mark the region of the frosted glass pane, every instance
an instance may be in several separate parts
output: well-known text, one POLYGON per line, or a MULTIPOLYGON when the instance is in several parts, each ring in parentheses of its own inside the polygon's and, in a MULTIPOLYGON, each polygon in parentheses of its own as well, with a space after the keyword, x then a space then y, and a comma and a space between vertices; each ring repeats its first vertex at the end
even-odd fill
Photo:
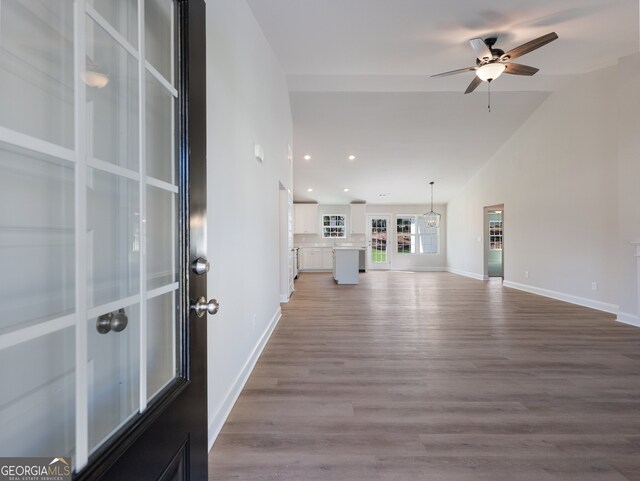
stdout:
POLYGON ((174 130, 173 113, 174 97, 153 77, 147 73, 146 84, 146 133, 147 137, 146 146, 147 175, 171 183, 174 178, 174 161, 173 134, 174 130))
POLYGON ((73 0, 40 1, 32 0, 1 0, 0 29, 1 34, 0 49, 0 125, 72 149, 74 142, 73 5, 73 0))
POLYGON ((14 328, 32 321, 51 319, 73 311, 75 302, 74 213, 74 169, 72 163, 45 156, 34 157, 32 153, 0 143, 0 231, 0 265, 5 274, 0 291, 0 329, 14 328))
POLYGON ((88 247, 88 306, 97 306, 139 293, 140 246, 139 241, 139 183, 128 179, 93 169, 88 169, 87 209, 88 247))
POLYGON ((176 375, 175 361, 176 357, 176 311, 174 307, 175 292, 171 292, 148 301, 147 343, 148 349, 147 359, 148 363, 148 377, 147 395, 150 399, 155 394, 176 375))
POLYGON ((149 186, 147 190, 147 272, 147 286, 149 290, 178 281, 175 266, 176 258, 174 250, 175 224, 175 194, 165 190, 149 186))
POLYGON ((89 319, 88 324, 88 395, 89 417, 89 447, 91 452, 139 410, 139 304, 123 308, 128 318, 128 326, 121 332, 112 331, 106 334, 99 334, 96 329, 96 319, 89 319))
POLYGON ((88 0, 87 3, 93 6, 97 12, 129 42, 132 46, 137 47, 137 34, 138 30, 137 26, 137 0, 88 0))
POLYGON ((85 79, 87 83, 87 126, 88 132, 87 145, 89 156, 134 170, 138 170, 139 141, 138 90, 138 68, 136 60, 96 23, 88 19, 87 26, 88 37, 87 44, 87 70, 85 79), (101 82, 108 81, 105 86, 101 82))
POLYGON ((74 328, 68 328, 39 338, 0 350, 0 366, 2 366, 2 388, 0 392, 0 444, 3 456, 73 456, 75 441, 75 339, 74 328))
POLYGON ((145 40, 146 58, 169 82, 173 82, 172 71, 171 73, 173 54, 173 0, 145 0, 145 40))

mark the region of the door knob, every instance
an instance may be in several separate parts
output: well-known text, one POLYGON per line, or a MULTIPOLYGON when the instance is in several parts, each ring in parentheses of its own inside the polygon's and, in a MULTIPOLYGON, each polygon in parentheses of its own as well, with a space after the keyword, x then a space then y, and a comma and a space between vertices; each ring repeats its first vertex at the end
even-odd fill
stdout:
POLYGON ((123 307, 118 310, 102 315, 97 318, 96 327, 97 331, 101 334, 106 334, 112 331, 117 332, 123 331, 128 326, 128 317, 123 307))
POLYGON ((194 311, 198 317, 203 317, 207 313, 213 315, 217 313, 219 309, 219 302, 215 299, 211 299, 208 303, 205 297, 200 297, 195 303, 190 306, 190 309, 194 311))

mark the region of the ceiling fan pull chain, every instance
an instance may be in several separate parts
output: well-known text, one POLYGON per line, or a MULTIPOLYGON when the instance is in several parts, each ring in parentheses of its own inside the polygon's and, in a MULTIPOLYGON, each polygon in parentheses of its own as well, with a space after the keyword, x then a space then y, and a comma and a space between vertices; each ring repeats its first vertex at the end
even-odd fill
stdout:
POLYGON ((488 111, 490 114, 491 110, 491 81, 488 81, 488 111))

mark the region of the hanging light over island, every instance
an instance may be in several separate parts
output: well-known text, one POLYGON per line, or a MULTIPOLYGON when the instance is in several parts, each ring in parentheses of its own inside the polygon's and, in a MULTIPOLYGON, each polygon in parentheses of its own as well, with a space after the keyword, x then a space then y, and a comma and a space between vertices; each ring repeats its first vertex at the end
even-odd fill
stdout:
POLYGON ((430 181, 431 191, 431 210, 423 215, 425 222, 428 227, 439 227, 441 215, 435 212, 433 208, 433 195, 434 181, 430 181))

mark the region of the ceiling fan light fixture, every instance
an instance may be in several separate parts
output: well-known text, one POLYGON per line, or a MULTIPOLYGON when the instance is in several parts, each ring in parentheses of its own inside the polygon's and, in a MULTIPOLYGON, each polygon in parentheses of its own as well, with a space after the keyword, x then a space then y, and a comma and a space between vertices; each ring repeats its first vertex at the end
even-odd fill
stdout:
POLYGON ((476 70, 477 77, 484 81, 490 81, 494 80, 500 76, 506 69, 506 65, 498 62, 494 62, 483 65, 476 70))
POLYGON ((109 79, 108 75, 98 71, 88 70, 81 73, 81 77, 83 81, 87 86, 96 88, 100 89, 105 87, 109 83, 109 79))

